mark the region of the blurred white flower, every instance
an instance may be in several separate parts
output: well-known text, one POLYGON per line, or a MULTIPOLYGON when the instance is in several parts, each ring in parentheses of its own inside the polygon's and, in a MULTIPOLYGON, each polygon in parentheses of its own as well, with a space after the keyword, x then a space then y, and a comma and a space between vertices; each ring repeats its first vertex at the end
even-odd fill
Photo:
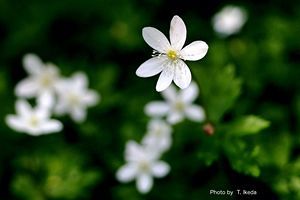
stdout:
POLYGON ((134 141, 128 141, 126 145, 125 155, 125 159, 127 163, 120 168, 117 172, 116 177, 121 182, 128 182, 136 179, 136 184, 138 191, 142 193, 146 193, 150 191, 153 185, 153 176, 158 178, 166 176, 170 172, 170 167, 167 163, 158 160, 158 155, 150 149, 145 147, 138 144, 134 141))
POLYGON ((222 37, 226 37, 235 33, 239 32, 242 27, 246 21, 247 19, 247 13, 241 7, 229 5, 225 7, 219 12, 214 16, 212 21, 214 30, 222 37))
POLYGON ((152 149, 155 151, 159 154, 163 153, 164 152, 170 148, 172 140, 171 136, 172 130, 171 126, 163 120, 157 119, 152 119, 148 124, 148 129, 146 134, 143 138, 142 143, 143 145, 152 149))
POLYGON ((55 99, 56 100, 54 95, 53 94, 48 92, 45 92, 43 93, 37 97, 36 101, 39 106, 49 110, 50 112, 54 106, 55 102, 56 103, 55 99))
POLYGON ((49 109, 43 106, 38 105, 36 108, 32 108, 27 101, 23 100, 18 100, 16 103, 16 109, 17 115, 8 115, 6 118, 6 122, 10 128, 14 129, 15 131, 24 132, 30 135, 35 136, 57 132, 61 131, 63 126, 62 125, 58 120, 50 119, 49 120, 50 114, 49 109))
POLYGON ((200 59, 204 57, 208 50, 208 46, 205 42, 201 41, 195 41, 183 48, 186 38, 187 30, 183 20, 177 15, 172 18, 170 28, 170 43, 164 34, 155 28, 151 27, 147 27, 143 28, 142 34, 144 39, 148 45, 154 49, 154 57, 148 60, 141 65, 139 67, 136 72, 136 75, 140 77, 150 77, 155 75, 161 73, 157 82, 156 87, 156 91, 163 91, 170 85, 173 80, 176 85, 182 89, 187 88, 191 81, 191 74, 190 70, 183 60, 195 61, 200 59))
POLYGON ((148 103, 145 107, 145 112, 148 116, 155 117, 162 117, 167 116, 167 121, 172 124, 175 124, 182 121, 185 117, 193 121, 199 122, 204 121, 205 117, 204 111, 202 107, 191 103, 198 97, 199 93, 198 87, 195 82, 192 82, 188 88, 181 90, 177 92, 175 87, 171 85, 169 88, 162 92, 162 94, 166 101, 155 101, 148 103))
POLYGON ((91 106, 96 105, 99 100, 101 96, 94 91, 87 89, 88 85, 88 81, 86 75, 82 72, 76 72, 71 78, 67 79, 61 80, 57 86, 58 97, 58 101, 55 108, 55 113, 60 115, 69 113, 72 119, 77 122, 83 122, 86 117, 86 109, 91 106))
POLYGON ((16 95, 20 97, 30 98, 33 97, 38 97, 41 95, 47 96, 48 105, 52 105, 54 100, 54 93, 55 87, 59 79, 59 72, 58 68, 54 65, 50 63, 44 64, 39 57, 34 54, 26 54, 23 59, 23 64, 25 69, 29 75, 29 77, 23 80, 16 86, 15 91, 16 95))

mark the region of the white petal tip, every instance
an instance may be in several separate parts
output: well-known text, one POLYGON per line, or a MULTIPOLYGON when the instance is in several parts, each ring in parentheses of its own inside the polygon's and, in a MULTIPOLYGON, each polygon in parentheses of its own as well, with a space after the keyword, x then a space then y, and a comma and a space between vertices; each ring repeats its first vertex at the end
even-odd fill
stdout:
POLYGON ((138 68, 135 73, 138 77, 140 77, 144 78, 144 77, 140 70, 138 69, 140 68, 138 68))
POLYGON ((190 86, 190 82, 189 84, 183 85, 178 85, 179 88, 183 90, 184 89, 188 88, 190 86))
POLYGON ((154 27, 145 27, 142 29, 142 33, 143 37, 150 31, 152 31, 150 30, 154 27))
POLYGON ((166 86, 163 87, 159 85, 156 86, 156 91, 159 92, 161 92, 167 89, 169 86, 165 87, 166 86))
POLYGON ((174 15, 173 18, 173 19, 177 19, 175 18, 179 19, 177 18, 181 19, 178 15, 174 15))

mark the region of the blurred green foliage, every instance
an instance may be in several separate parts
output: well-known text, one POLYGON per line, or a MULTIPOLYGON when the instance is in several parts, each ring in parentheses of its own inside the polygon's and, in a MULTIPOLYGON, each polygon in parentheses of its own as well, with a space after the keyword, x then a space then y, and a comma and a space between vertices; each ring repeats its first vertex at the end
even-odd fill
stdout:
POLYGON ((84 158, 79 154, 72 151, 64 150, 62 151, 58 150, 54 150, 50 152, 42 152, 30 153, 30 155, 22 155, 14 162, 17 168, 15 176, 13 179, 12 186, 13 192, 18 196, 28 199, 38 200, 41 199, 74 199, 83 198, 87 196, 86 188, 94 184, 99 178, 100 172, 95 170, 84 170, 82 166, 84 162, 84 158))
POLYGON ((10 130, 2 119, 0 126, 0 199, 40 200, 47 199, 59 200, 66 199, 179 199, 210 199, 209 189, 245 189, 258 191, 257 199, 300 199, 300 163, 299 159, 300 141, 300 23, 300 2, 295 0, 288 1, 244 1, 242 5, 248 12, 248 20, 240 33, 225 39, 218 38, 212 29, 211 18, 221 8, 232 1, 210 1, 197 6, 200 2, 192 1, 181 2, 151 0, 119 0, 115 2, 102 0, 56 1, 20 0, 1 0, 0 5, 0 99, 0 116, 3 120, 7 114, 14 113, 14 86, 27 75, 22 66, 22 58, 25 53, 36 53, 45 61, 50 61, 58 65, 62 74, 68 76, 78 70, 86 72, 90 80, 90 87, 101 93, 102 99, 98 106, 89 109, 87 121, 81 124, 76 124, 66 117, 58 118, 64 123, 64 130, 60 133, 37 137, 33 137, 10 130), (171 166, 171 172, 166 178, 155 181, 152 191, 147 195, 141 195, 136 191, 135 183, 121 184, 115 180, 115 171, 124 163, 123 152, 127 140, 132 139, 139 141, 145 132, 148 119, 143 112, 143 107, 148 102, 162 97, 154 90, 157 77, 143 79, 135 76, 135 71, 139 65, 151 56, 151 48, 142 40, 141 31, 144 26, 153 26, 168 34, 170 19, 177 13, 186 23, 188 34, 187 43, 200 39, 208 43, 209 49, 207 56, 198 62, 188 63, 200 88, 200 97, 196 102, 204 106, 208 118, 204 125, 186 121, 175 126, 172 147, 163 157, 171 166), (202 127, 207 123, 211 123, 215 130, 212 134, 207 134, 202 127))

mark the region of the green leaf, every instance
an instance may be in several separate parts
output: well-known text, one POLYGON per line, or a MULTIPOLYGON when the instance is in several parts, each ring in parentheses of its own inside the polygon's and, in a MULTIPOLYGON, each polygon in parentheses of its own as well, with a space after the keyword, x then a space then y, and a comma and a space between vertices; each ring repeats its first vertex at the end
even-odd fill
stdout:
POLYGON ((225 155, 226 154, 229 161, 233 169, 241 173, 247 174, 252 176, 257 177, 260 175, 260 171, 259 164, 257 158, 261 150, 262 149, 258 146, 254 145, 241 140, 242 139, 232 139, 224 141, 223 147, 225 155))
POLYGON ((228 134, 237 136, 241 136, 254 134, 258 133, 262 130, 270 126, 270 122, 264 119, 257 116, 251 115, 250 116, 246 116, 241 118, 239 118, 235 121, 228 125, 228 134))
POLYGON ((19 157, 16 161, 20 169, 15 175, 12 181, 12 187, 15 194, 21 197, 26 197, 25 199, 41 200, 48 199, 85 199, 89 194, 88 190, 101 178, 101 174, 99 170, 89 169, 84 167, 86 162, 84 154, 69 150, 59 150, 48 152, 38 152, 24 155, 19 157))
POLYGON ((237 97, 239 96, 241 88, 241 80, 235 77, 235 69, 233 65, 229 65, 223 68, 213 67, 199 68, 195 68, 195 75, 199 81, 201 92, 201 97, 203 100, 204 105, 206 109, 207 115, 209 120, 215 123, 219 121, 225 112, 232 107, 237 97))
POLYGON ((289 133, 284 132, 280 134, 275 134, 273 133, 260 135, 260 136, 256 142, 260 144, 262 147, 258 157, 258 162, 259 160, 260 165, 267 166, 274 166, 282 168, 288 163, 290 157, 292 145, 292 139, 289 133))

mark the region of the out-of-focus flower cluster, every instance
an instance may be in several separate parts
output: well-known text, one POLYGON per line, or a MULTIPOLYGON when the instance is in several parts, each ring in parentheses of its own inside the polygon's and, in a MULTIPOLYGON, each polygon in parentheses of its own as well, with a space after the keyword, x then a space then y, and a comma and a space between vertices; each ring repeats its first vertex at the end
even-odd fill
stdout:
POLYGON ((166 101, 155 101, 148 103, 145 107, 145 112, 151 119, 148 124, 147 131, 139 145, 137 142, 131 140, 127 142, 124 156, 127 163, 118 170, 116 175, 118 180, 122 182, 128 182, 136 178, 136 185, 139 192, 144 193, 149 192, 153 185, 153 180, 152 176, 158 178, 166 176, 170 170, 170 166, 163 161, 159 160, 163 153, 164 153, 171 147, 173 127, 171 126, 183 121, 185 117, 196 122, 203 122, 205 119, 205 114, 203 108, 193 103, 199 95, 199 90, 196 83, 192 82, 188 88, 179 91, 172 85, 161 93, 165 100, 166 101))
POLYGON ((17 84, 15 89, 15 93, 18 98, 15 108, 17 115, 8 115, 6 118, 6 122, 10 128, 14 129, 15 131, 22 132, 35 136, 62 131, 63 125, 60 121, 51 118, 52 114, 60 116, 68 113, 75 122, 83 122, 86 118, 86 109, 91 106, 96 105, 100 98, 100 95, 95 91, 87 89, 88 85, 88 80, 86 74, 82 72, 76 72, 69 78, 61 77, 58 67, 51 63, 43 63, 41 59, 35 54, 28 54, 24 56, 23 61, 24 68, 29 76, 17 84), (35 98, 36 106, 32 107, 29 101, 35 98))

